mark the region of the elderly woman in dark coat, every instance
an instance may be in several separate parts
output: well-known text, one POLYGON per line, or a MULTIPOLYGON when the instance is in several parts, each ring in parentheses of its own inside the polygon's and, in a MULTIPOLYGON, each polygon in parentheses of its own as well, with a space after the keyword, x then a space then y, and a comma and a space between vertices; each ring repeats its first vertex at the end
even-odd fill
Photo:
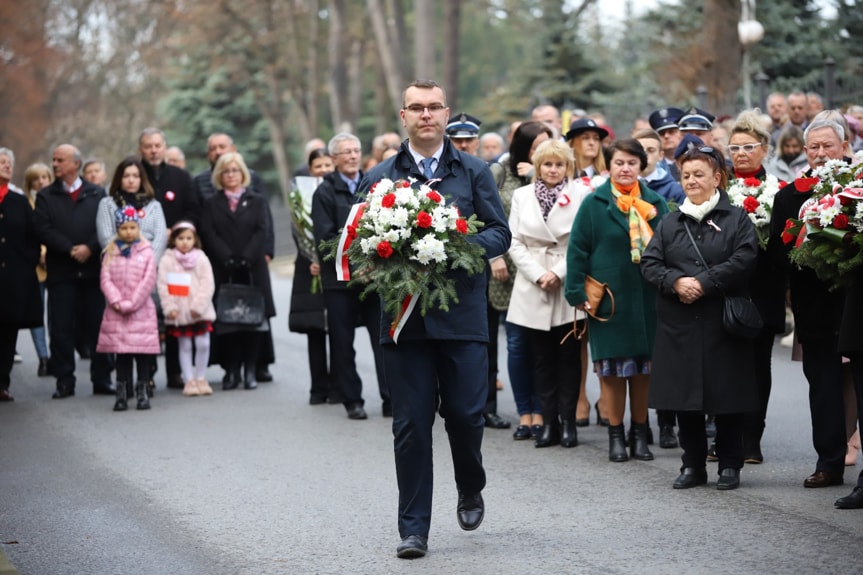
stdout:
POLYGON ((6 179, 0 182, 0 268, 0 362, 0 402, 14 401, 10 391, 10 373, 13 365, 18 329, 41 326, 43 310, 36 271, 40 256, 40 244, 34 226, 33 211, 26 197, 9 190, 9 183, 6 179))
MULTIPOLYGON (((264 295, 266 319, 275 316, 275 311, 266 256, 266 240, 269 226, 266 199, 259 194, 247 193, 251 180, 249 171, 241 155, 236 152, 221 155, 213 170, 212 181, 218 193, 206 200, 202 215, 201 236, 205 252, 211 261, 216 285, 216 299, 222 286, 228 282, 255 285, 264 295)), ((215 326, 214 351, 210 361, 220 363, 226 371, 222 389, 235 389, 242 379, 245 389, 256 389, 255 373, 259 346, 263 343, 262 334, 268 330, 268 321, 264 321, 258 326, 223 325, 217 320, 215 326), (245 372, 241 379, 241 366, 245 372)))
POLYGON ((744 413, 754 410, 758 405, 750 341, 727 333, 722 323, 724 295, 744 294, 757 264, 758 245, 753 224, 742 209, 732 206, 726 194, 719 189, 724 179, 723 160, 710 148, 695 148, 680 157, 681 180, 687 197, 679 211, 664 218, 642 257, 641 270, 644 278, 658 289, 657 315, 658 321, 653 357, 650 407, 677 411, 683 466, 672 487, 683 489, 707 483, 707 446, 704 422, 705 413, 716 414, 716 450, 719 461, 719 479, 716 489, 727 490, 739 487, 739 471, 743 464, 742 434, 744 413), (706 262, 702 262, 687 232, 688 227, 706 262))

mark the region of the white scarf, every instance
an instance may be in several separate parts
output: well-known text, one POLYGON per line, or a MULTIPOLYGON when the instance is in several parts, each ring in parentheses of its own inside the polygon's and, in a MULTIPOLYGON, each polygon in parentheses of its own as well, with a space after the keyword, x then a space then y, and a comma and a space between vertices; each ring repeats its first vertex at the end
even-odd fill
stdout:
POLYGON ((698 205, 693 204, 687 197, 679 207, 679 210, 683 213, 699 222, 703 219, 703 217, 715 208, 719 201, 720 197, 718 190, 713 193, 710 199, 698 205))

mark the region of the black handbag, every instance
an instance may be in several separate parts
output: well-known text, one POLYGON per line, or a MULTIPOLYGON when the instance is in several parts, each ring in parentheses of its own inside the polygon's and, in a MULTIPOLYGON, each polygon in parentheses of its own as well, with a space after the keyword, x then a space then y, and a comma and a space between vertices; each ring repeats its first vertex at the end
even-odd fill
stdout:
POLYGON ((246 326, 259 326, 265 319, 265 304, 264 297, 260 289, 253 285, 236 284, 232 282, 227 282, 220 287, 217 294, 215 304, 217 315, 217 322, 224 324, 246 326))
MULTIPOLYGON (((723 310, 723 326, 726 332, 732 335, 750 339, 756 337, 763 328, 763 321, 756 306, 748 296, 736 295, 729 295, 722 291, 724 301, 723 310)), ((702 261, 706 269, 711 269, 700 251, 689 228, 688 223, 684 222, 686 232, 697 254, 702 261)))

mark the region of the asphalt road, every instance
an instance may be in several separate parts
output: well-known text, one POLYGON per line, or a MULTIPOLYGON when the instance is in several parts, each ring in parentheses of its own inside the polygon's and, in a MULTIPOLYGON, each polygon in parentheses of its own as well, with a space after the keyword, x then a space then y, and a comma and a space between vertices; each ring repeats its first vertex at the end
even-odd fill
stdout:
MULTIPOLYGON (((655 448, 653 462, 609 463, 605 427, 579 428, 580 447, 536 450, 530 442, 513 442, 510 431, 487 430, 483 451, 489 479, 484 495, 488 510, 482 527, 473 533, 460 532, 454 517, 456 494, 443 424, 436 425, 436 493, 429 556, 408 562, 395 558, 397 497, 389 420, 381 417, 366 333, 358 335, 360 370, 366 382, 368 421, 349 421, 342 406, 309 406, 305 337, 286 331, 291 279, 275 274, 274 287, 279 315, 273 323, 278 361, 273 370, 277 380, 254 391, 217 391, 209 398, 185 398, 160 384, 151 411, 112 413, 113 398, 90 396, 86 362, 80 362, 78 396, 52 402, 53 379, 35 377, 35 357, 28 333, 20 334, 18 347, 25 360, 13 368, 14 403, 0 404, 0 549, 22 575, 385 573, 439 574, 676 573, 860 573, 863 562, 863 511, 836 511, 831 503, 849 492, 860 466, 846 469, 846 486, 804 490, 802 480, 814 470, 805 379, 787 349, 775 347, 773 392, 764 442, 765 464, 743 468, 741 489, 729 492, 715 491, 715 466, 708 486, 680 492, 670 489, 680 464, 680 451, 655 448)), ((505 372, 499 412, 513 421, 517 418, 505 372)), ((587 394, 595 401, 599 385, 591 377, 587 394)), ((221 370, 211 367, 208 379, 218 383, 221 370)))

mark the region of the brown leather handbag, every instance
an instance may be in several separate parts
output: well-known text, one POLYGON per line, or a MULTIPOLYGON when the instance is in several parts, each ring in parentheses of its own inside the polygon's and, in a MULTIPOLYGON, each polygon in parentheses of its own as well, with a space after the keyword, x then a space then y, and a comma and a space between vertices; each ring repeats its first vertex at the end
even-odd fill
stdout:
MULTIPOLYGON (((585 310, 586 313, 596 320, 602 322, 607 322, 612 318, 615 312, 615 303, 613 293, 606 283, 600 282, 591 276, 586 274, 584 287, 588 304, 590 308, 585 310), (607 293, 611 304, 611 310, 608 317, 600 317, 596 312, 607 293)), ((573 328, 561 341, 561 345, 570 335, 574 335, 577 339, 581 339, 585 334, 587 330, 587 321, 584 321, 581 331, 577 329, 577 319, 573 319, 573 328)))

